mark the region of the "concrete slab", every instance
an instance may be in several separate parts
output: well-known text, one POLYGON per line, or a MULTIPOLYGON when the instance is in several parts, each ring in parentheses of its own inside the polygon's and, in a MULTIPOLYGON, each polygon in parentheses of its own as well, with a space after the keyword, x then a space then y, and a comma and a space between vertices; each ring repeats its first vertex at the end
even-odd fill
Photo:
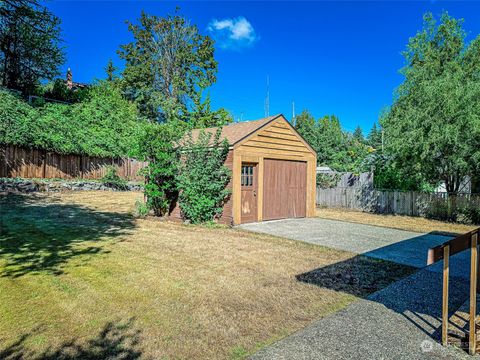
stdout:
MULTIPOLYGON (((467 359, 471 358, 465 352, 451 347, 445 348, 438 343, 441 324, 441 274, 424 269, 407 278, 395 283, 363 300, 354 303, 343 310, 329 316, 255 354, 251 358, 256 360, 273 359, 345 359, 467 359)), ((452 278, 450 293, 450 308, 455 309, 462 304, 468 291, 468 280, 463 278, 457 279, 452 278)))
MULTIPOLYGON (((265 233, 278 236, 351 252, 420 268, 425 267, 429 248, 436 246, 450 239, 450 237, 433 234, 418 233, 369 225, 351 223, 317 218, 305 218, 301 219, 289 219, 239 225, 239 227, 250 231, 265 233)), ((451 275, 456 276, 468 276, 469 256, 468 251, 451 257, 451 275)), ((429 270, 437 272, 441 270, 441 263, 433 265, 429 270)))
MULTIPOLYGON (((252 359, 389 359, 472 359, 464 351, 451 347, 444 348, 438 342, 441 333, 442 275, 442 262, 426 267, 428 249, 446 241, 451 238, 434 234, 423 234, 387 228, 315 218, 309 219, 293 219, 241 225, 243 229, 279 236, 395 262, 420 268, 418 272, 389 286, 382 290, 352 304, 345 309, 329 316, 255 354, 252 359)), ((452 314, 463 304, 469 293, 469 279, 470 253, 466 251, 451 257, 450 263, 450 282, 449 307, 452 314)))

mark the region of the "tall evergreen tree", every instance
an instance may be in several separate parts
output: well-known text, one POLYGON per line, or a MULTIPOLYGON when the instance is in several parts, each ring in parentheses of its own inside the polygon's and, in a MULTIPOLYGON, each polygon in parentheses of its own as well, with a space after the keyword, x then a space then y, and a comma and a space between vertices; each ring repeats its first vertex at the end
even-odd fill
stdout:
POLYGON ((377 127, 376 121, 373 125, 367 138, 368 144, 372 147, 377 150, 380 150, 382 145, 382 129, 377 127))
POLYGON ((353 139, 361 143, 363 143, 365 140, 361 127, 357 125, 357 126, 354 131, 352 137, 353 135, 353 139))
POLYGON ((107 77, 107 81, 112 81, 116 79, 117 77, 116 75, 117 67, 114 66, 112 59, 109 59, 109 63, 108 61, 106 68, 105 66, 105 70, 107 77))
POLYGON ((297 116, 295 125, 297 130, 314 149, 317 153, 317 164, 328 166, 334 170, 344 172, 342 171, 358 172, 363 171, 363 161, 368 154, 368 149, 364 141, 360 141, 352 135, 344 131, 341 126, 339 119, 334 115, 327 115, 317 120, 306 110, 305 110, 297 116))
POLYGON ((33 92, 41 79, 52 79, 59 74, 59 66, 64 63, 65 57, 61 42, 60 19, 54 15, 36 1, 20 0, 3 0, 0 4, 0 85, 27 93, 33 92))

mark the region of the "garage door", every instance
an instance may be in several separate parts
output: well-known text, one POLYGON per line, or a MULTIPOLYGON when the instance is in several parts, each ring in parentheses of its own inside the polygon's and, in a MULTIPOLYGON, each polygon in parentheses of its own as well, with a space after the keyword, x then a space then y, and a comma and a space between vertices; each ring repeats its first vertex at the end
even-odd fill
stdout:
POLYGON ((265 159, 264 164, 263 208, 263 220, 269 220, 287 218, 306 217, 306 192, 307 166, 306 162, 265 159))

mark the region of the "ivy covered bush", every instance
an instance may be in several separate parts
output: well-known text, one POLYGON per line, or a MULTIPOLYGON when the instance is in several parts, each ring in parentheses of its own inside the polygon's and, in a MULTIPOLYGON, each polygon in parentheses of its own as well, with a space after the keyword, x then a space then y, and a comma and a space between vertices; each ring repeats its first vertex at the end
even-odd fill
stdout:
POLYGON ((33 140, 31 125, 31 120, 34 118, 35 110, 19 97, 8 91, 0 90, 0 144, 23 145, 29 143, 33 140))
POLYGON ((191 135, 188 135, 182 147, 182 160, 180 164, 180 169, 178 177, 179 203, 183 216, 192 223, 203 223, 211 221, 221 214, 224 203, 230 195, 230 190, 226 188, 230 180, 231 174, 230 170, 224 165, 229 149, 229 145, 226 140, 220 141, 221 129, 214 134, 206 132, 200 132, 199 139, 193 139, 191 135))
POLYGON ((147 121, 140 119, 136 105, 125 99, 114 83, 101 82, 91 87, 83 101, 72 105, 68 105, 56 103, 46 103, 41 106, 31 106, 19 96, 4 90, 0 90, 0 144, 6 144, 29 147, 34 147, 66 154, 71 153, 102 157, 121 157, 128 156, 132 148, 137 141, 136 138, 147 121))

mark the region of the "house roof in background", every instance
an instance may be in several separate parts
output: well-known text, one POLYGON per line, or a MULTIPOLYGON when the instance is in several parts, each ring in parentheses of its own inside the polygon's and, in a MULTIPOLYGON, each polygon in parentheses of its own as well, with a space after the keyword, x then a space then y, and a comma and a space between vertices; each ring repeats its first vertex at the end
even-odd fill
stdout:
MULTIPOLYGON (((282 116, 281 114, 272 116, 252 121, 247 121, 243 122, 235 123, 222 127, 222 132, 220 138, 222 142, 225 138, 231 147, 243 139, 269 123, 274 120, 282 116)), ((198 139, 199 135, 202 130, 209 133, 215 134, 219 127, 210 127, 212 128, 200 129, 196 129, 192 130, 192 138, 195 142, 198 139)))

